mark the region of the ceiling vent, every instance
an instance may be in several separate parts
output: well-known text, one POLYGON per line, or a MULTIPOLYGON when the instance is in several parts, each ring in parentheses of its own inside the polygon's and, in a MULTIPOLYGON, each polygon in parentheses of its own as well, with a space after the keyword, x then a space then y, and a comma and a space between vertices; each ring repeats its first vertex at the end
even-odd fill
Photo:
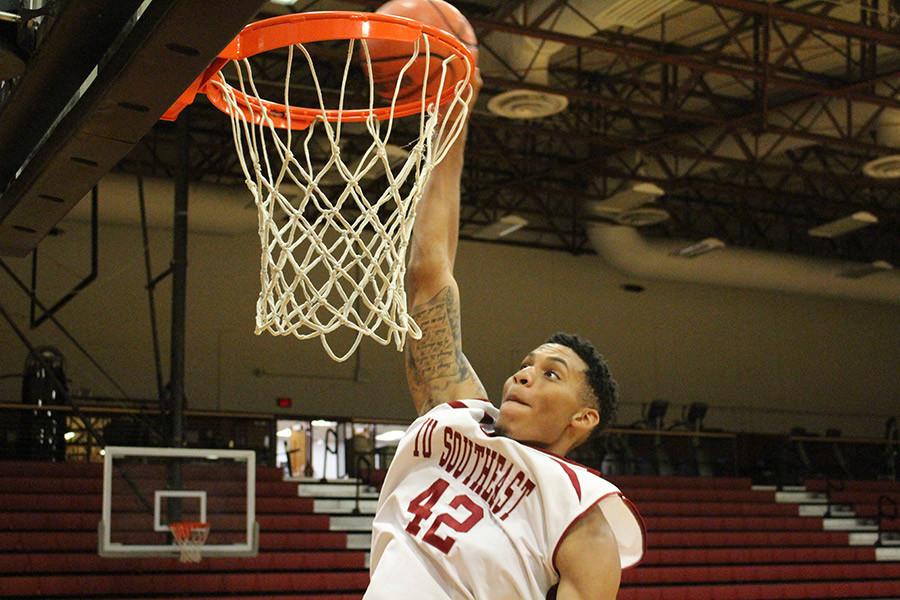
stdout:
POLYGON ((529 119, 544 118, 562 112, 568 105, 568 100, 565 96, 524 89, 518 89, 504 92, 493 97, 488 103, 488 108, 491 112, 500 116, 512 119, 529 119))
POLYGON ((619 224, 634 227, 645 227, 655 225, 667 221, 670 217, 669 213, 661 208, 647 207, 642 207, 634 209, 623 211, 612 216, 612 220, 619 224))
POLYGON ((892 155, 873 160, 865 164, 863 168, 864 173, 868 176, 875 179, 900 179, 900 154, 896 155, 892 155))

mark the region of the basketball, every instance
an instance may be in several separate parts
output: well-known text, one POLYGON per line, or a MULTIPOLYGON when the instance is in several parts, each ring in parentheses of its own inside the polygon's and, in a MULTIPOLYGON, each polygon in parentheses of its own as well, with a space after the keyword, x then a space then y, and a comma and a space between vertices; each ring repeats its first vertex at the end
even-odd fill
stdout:
MULTIPOLYGON (((470 23, 457 8, 442 0, 392 0, 377 9, 376 13, 406 17, 451 33, 471 51, 477 65, 478 45, 475 33, 470 23)), ((367 42, 372 65, 372 76, 376 91, 382 98, 391 99, 395 91, 398 75, 413 55, 413 45, 409 43, 374 39, 367 42)), ((449 48, 444 44, 432 39, 430 59, 426 58, 424 44, 420 44, 419 56, 404 73, 397 100, 401 102, 411 100, 421 93, 423 83, 429 95, 437 93, 441 81, 442 62, 449 54, 449 48)), ((447 65, 446 86, 465 77, 466 67, 462 60, 454 60, 447 65)), ((365 59, 361 53, 362 69, 367 70, 365 59)))

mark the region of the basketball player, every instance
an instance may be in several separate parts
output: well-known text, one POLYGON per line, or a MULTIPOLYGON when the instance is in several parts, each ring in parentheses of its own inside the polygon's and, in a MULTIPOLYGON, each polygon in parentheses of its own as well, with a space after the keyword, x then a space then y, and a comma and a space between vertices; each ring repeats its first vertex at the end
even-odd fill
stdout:
POLYGON ((383 486, 373 527, 370 585, 365 596, 367 600, 432 599, 519 600, 553 597, 563 600, 613 600, 617 594, 621 568, 636 564, 643 554, 644 542, 641 521, 617 488, 592 471, 562 457, 587 439, 595 427, 608 423, 615 409, 616 390, 605 363, 590 344, 574 336, 557 334, 524 357, 521 366, 505 383, 499 410, 488 402, 485 389, 462 351, 458 286, 452 274, 458 241, 460 185, 465 139, 464 131, 444 160, 434 169, 419 207, 412 242, 407 283, 410 311, 422 329, 422 339, 407 342, 406 370, 413 401, 420 416, 402 439, 383 486))

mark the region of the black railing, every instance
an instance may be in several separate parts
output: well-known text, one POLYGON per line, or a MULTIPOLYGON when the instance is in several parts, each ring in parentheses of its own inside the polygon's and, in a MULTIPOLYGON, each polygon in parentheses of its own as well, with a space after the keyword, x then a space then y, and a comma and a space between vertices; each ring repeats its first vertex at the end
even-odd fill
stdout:
POLYGON ((839 491, 841 492, 846 490, 846 482, 843 480, 835 480, 828 478, 825 482, 826 510, 824 514, 825 519, 831 517, 832 515, 834 503, 832 493, 839 491))
MULTIPOLYGON (((755 482, 781 486, 802 484, 807 477, 817 474, 829 483, 828 493, 840 491, 843 470, 817 464, 811 473, 805 468, 798 468, 795 442, 801 442, 809 448, 820 448, 825 452, 813 453, 823 461, 832 456, 830 444, 841 443, 856 480, 886 479, 883 458, 886 445, 893 452, 900 448, 898 440, 875 438, 833 438, 778 434, 739 434, 726 432, 662 431, 643 429, 610 428, 571 456, 574 460, 611 475, 659 475, 655 452, 660 441, 670 456, 677 476, 701 476, 694 438, 700 439, 711 460, 711 475, 720 477, 739 476, 751 478, 755 482)), ((0 456, 7 458, 54 460, 47 453, 41 454, 34 438, 39 427, 25 417, 37 410, 44 416, 51 411, 57 432, 65 435, 59 460, 101 462, 99 451, 106 445, 166 446, 165 437, 158 434, 165 421, 164 413, 154 401, 133 399, 128 406, 121 406, 120 399, 77 396, 78 404, 52 404, 0 403, 0 456), (34 445, 34 452, 24 454, 21 446, 34 445)), ((236 448, 257 450, 257 464, 276 466, 276 449, 280 449, 275 432, 277 422, 286 418, 284 414, 187 410, 185 414, 185 446, 196 448, 236 448)), ((307 428, 305 475, 313 477, 312 466, 317 459, 323 470, 316 479, 323 478, 332 454, 337 462, 335 477, 351 476, 357 453, 344 443, 344 428, 350 425, 349 421, 325 431, 325 456, 313 455, 312 430, 307 428)), ((365 452, 374 468, 385 469, 393 446, 379 449, 380 456, 373 458, 370 451, 365 452)), ((301 465, 293 464, 291 475, 299 475, 301 465)), ((296 459, 296 452, 287 451, 287 457, 296 459)), ((305 421, 314 417, 296 417, 305 421)))
POLYGON ((878 500, 877 513, 878 537, 876 541, 876 546, 880 546, 884 545, 885 532, 883 526, 884 521, 895 521, 898 517, 898 503, 893 497, 886 495, 881 495, 878 500))
POLYGON ((594 443, 594 452, 585 451, 573 454, 573 459, 603 472, 603 463, 617 472, 609 474, 629 475, 734 476, 740 475, 739 467, 738 434, 718 431, 683 431, 611 427, 605 430, 594 443))
MULTIPOLYGON (((34 433, 24 416, 37 410, 53 413, 63 430, 62 454, 65 462, 102 462, 100 451, 106 445, 162 447, 168 445, 156 435, 147 423, 160 423, 162 418, 159 408, 124 408, 100 406, 43 405, 39 407, 22 403, 0 403, 0 457, 17 459, 41 459, 28 451, 29 444, 37 444, 39 440, 32 439, 34 433)), ((275 423, 275 417, 256 414, 198 411, 188 410, 185 414, 187 447, 228 449, 232 448, 257 450, 257 464, 275 466, 275 448, 273 444, 266 445, 265 439, 272 439, 271 430, 275 423)))
POLYGON ((356 474, 357 474, 355 490, 355 505, 352 511, 352 515, 360 515, 361 488, 364 484, 369 486, 374 470, 371 462, 366 455, 358 455, 356 461, 356 474), (366 467, 366 475, 363 479, 361 467, 364 463, 366 467))
POLYGON ((322 461, 322 476, 320 480, 323 483, 327 482, 327 477, 326 472, 328 455, 332 453, 335 457, 336 467, 335 476, 339 477, 339 462, 338 458, 339 444, 339 439, 336 427, 335 429, 329 429, 326 431, 324 449, 322 461), (329 441, 333 435, 334 445, 332 448, 329 444, 329 441))

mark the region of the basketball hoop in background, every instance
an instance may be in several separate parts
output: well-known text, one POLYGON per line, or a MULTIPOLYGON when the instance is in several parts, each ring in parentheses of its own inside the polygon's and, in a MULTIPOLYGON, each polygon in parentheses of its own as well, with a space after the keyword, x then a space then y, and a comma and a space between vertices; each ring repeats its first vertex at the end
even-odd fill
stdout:
POLYGON ((422 332, 407 311, 404 283, 406 255, 418 203, 430 173, 462 132, 473 92, 474 58, 466 44, 444 30, 403 17, 377 13, 321 12, 284 15, 249 24, 163 117, 171 121, 200 92, 230 117, 237 156, 258 210, 261 247, 261 291, 257 302, 256 331, 307 339, 319 337, 327 353, 336 361, 346 360, 357 348, 364 335, 402 351, 407 334, 417 340, 422 332), (344 40, 348 41, 338 90, 323 91, 310 43, 344 40), (286 51, 287 67, 283 85, 278 84, 278 98, 263 98, 249 59, 263 52, 286 51), (407 155, 397 162, 391 135, 397 136, 396 118, 416 118, 417 136, 403 147, 407 155), (349 128, 358 144, 360 135, 369 145, 356 162, 340 155, 349 128), (326 337, 341 328, 351 329, 355 337, 346 351, 334 352, 326 337), (293 106, 290 101, 292 87, 308 86, 312 91, 312 107, 293 106), (368 89, 348 92, 348 83, 361 67, 368 89), (291 80, 295 64, 309 71, 305 81, 291 80), (383 186, 373 186, 366 178, 383 169, 383 186), (354 97, 363 108, 348 107, 354 97), (221 72, 228 64, 231 81, 221 72), (316 154, 324 145, 325 157, 316 154))
POLYGON ((180 553, 179 557, 179 561, 183 563, 193 563, 200 562, 202 557, 202 548, 206 541, 210 531, 210 527, 208 523, 196 522, 174 522, 169 524, 169 528, 172 534, 174 543, 178 548, 180 553))

